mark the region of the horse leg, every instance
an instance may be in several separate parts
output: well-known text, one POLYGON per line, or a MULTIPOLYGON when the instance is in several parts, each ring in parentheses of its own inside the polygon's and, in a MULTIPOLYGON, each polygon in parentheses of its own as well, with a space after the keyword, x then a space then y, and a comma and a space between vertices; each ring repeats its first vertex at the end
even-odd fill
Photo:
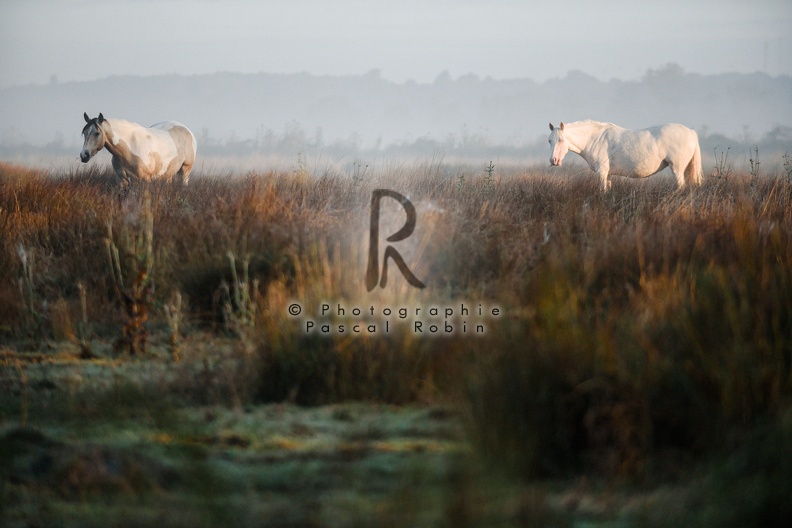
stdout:
POLYGON ((608 158, 603 160, 589 161, 589 168, 598 175, 600 182, 600 188, 601 192, 606 193, 608 192, 611 186, 611 182, 609 178, 610 164, 608 158))
POLYGON ((117 178, 118 188, 118 201, 120 206, 128 194, 130 187, 130 177, 121 164, 117 162, 115 156, 112 160, 112 165, 117 178))
POLYGON ((177 174, 180 176, 181 184, 186 187, 189 181, 189 177, 192 169, 192 165, 184 164, 177 174))
POLYGON ((117 178, 117 181, 121 189, 125 189, 129 187, 130 181, 130 176, 125 168, 113 157, 112 161, 112 165, 117 178))
POLYGON ((676 165, 671 165, 672 171, 676 179, 677 185, 677 189, 682 189, 685 187, 686 183, 684 169, 676 165))
POLYGON ((602 167, 598 170, 598 174, 600 181, 600 188, 601 192, 606 193, 610 190, 612 183, 609 177, 607 168, 603 169, 602 167))
POLYGON ((697 141, 696 142, 695 148, 690 160, 684 170, 684 173, 687 181, 694 186, 699 186, 702 182, 702 172, 700 148, 697 141))

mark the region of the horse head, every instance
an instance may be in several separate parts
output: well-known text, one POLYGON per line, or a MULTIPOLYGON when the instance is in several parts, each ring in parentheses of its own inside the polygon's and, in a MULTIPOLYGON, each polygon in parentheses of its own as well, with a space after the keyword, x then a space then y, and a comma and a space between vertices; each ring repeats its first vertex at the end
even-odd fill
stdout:
POLYGON ((80 158, 83 163, 87 163, 95 154, 103 148, 105 141, 105 135, 102 124, 105 120, 101 112, 97 118, 89 118, 86 112, 84 116, 86 123, 82 131, 84 138, 84 143, 80 154, 80 158))
POLYGON ((569 145, 564 134, 564 124, 562 121, 559 127, 555 127, 551 122, 549 126, 551 133, 547 141, 550 143, 552 151, 550 162, 552 166, 560 166, 569 149, 569 145))

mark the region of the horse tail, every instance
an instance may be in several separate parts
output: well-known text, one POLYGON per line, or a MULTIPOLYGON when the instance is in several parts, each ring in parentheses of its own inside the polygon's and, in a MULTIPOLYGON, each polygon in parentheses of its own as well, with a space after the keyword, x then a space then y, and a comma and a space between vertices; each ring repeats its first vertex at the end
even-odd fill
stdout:
POLYGON ((684 172, 686 181, 693 185, 700 185, 702 182, 703 173, 700 147, 697 135, 695 131, 691 131, 695 141, 695 147, 693 155, 689 163, 684 172))

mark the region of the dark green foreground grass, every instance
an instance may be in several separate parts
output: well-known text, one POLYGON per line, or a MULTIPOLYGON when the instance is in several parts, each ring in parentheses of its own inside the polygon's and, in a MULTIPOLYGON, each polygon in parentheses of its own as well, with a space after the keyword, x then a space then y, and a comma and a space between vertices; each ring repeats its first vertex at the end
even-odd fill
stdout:
MULTIPOLYGON (((364 181, 342 175, 267 174, 195 179, 186 190, 161 184, 135 190, 119 203, 109 173, 44 174, 4 165, 0 167, 0 450, 2 521, 10 526, 585 526, 782 526, 792 514, 792 188, 787 175, 708 177, 700 188, 678 191, 662 176, 645 182, 618 180, 609 195, 600 195, 593 177, 541 171, 487 175, 468 167, 381 168, 364 181), (476 319, 487 325, 484 335, 425 336, 398 320, 390 334, 306 334, 303 324, 326 302, 363 307, 498 306, 500 315, 476 319), (389 188, 408 195, 418 213, 416 231, 399 249, 427 289, 410 288, 391 264, 389 287, 368 293, 364 285, 370 198, 373 188, 389 188), (134 293, 147 319, 132 325, 118 292, 134 293), (139 327, 144 348, 130 356, 121 333, 139 327), (297 301, 305 311, 297 318, 286 309, 297 301)), ((392 203, 384 209, 383 230, 395 231, 404 220, 392 203)), ((325 317, 327 324, 354 324, 348 314, 325 317)))

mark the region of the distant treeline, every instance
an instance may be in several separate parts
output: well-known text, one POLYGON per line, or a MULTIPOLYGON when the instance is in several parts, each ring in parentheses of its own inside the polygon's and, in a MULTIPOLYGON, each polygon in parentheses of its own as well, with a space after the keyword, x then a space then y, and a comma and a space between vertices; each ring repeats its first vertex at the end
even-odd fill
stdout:
POLYGON ((439 152, 469 157, 514 156, 543 159, 548 122, 596 119, 635 129, 671 122, 681 123, 700 132, 705 153, 716 147, 742 149, 758 145, 761 150, 789 150, 792 121, 792 77, 755 74, 699 75, 672 64, 649 70, 640 80, 601 80, 579 71, 545 81, 481 78, 471 74, 454 78, 445 71, 431 83, 396 83, 383 78, 376 69, 366 74, 334 77, 305 74, 249 74, 221 73, 206 75, 115 76, 88 82, 53 83, 0 89, 0 145, 3 154, 41 148, 49 152, 79 148, 84 113, 126 119, 147 125, 166 120, 179 120, 195 132, 203 155, 276 154, 294 156, 297 152, 322 150, 331 155, 377 153, 392 155, 425 155, 439 152))

